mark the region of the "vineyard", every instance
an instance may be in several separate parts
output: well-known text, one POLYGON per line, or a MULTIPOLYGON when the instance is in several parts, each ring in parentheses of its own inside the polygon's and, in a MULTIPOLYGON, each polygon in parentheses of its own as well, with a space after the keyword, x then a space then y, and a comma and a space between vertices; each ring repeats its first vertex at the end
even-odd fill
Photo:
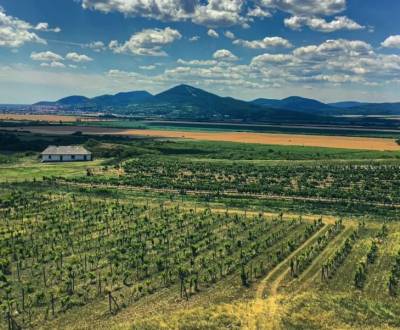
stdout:
MULTIPOLYGON (((0 329, 243 329, 366 329, 395 329, 400 327, 400 226, 398 222, 400 166, 395 156, 382 159, 364 153, 362 159, 300 159, 312 156, 310 149, 304 152, 277 149, 284 159, 268 158, 269 150, 262 149, 258 160, 255 150, 237 148, 248 159, 239 159, 239 151, 229 161, 230 145, 221 154, 221 160, 211 155, 218 147, 205 144, 203 150, 188 150, 186 146, 141 142, 140 151, 150 149, 143 155, 125 159, 111 158, 99 159, 87 166, 80 164, 35 165, 33 159, 15 154, 11 163, 5 160, 0 170, 6 169, 0 181, 0 329), (339 212, 339 199, 347 206, 345 214, 339 212), (158 154, 163 145, 171 155, 158 154), (43 176, 29 177, 42 169, 43 176), (286 152, 297 159, 288 160, 286 152)), ((333 156, 335 151, 326 151, 325 155, 333 156)))
MULTIPOLYGON (((380 260, 381 245, 386 245, 392 232, 387 225, 377 225, 367 230, 365 223, 346 223, 341 219, 333 220, 292 218, 279 214, 270 217, 261 213, 232 212, 207 208, 190 208, 184 204, 133 203, 129 200, 112 199, 102 200, 85 195, 45 193, 28 195, 16 189, 2 195, 0 219, 1 227, 0 291, 3 326, 12 329, 35 327, 42 322, 53 321, 85 306, 105 302, 103 313, 116 317, 125 310, 166 289, 179 300, 191 302, 225 281, 242 287, 250 297, 259 280, 271 273, 279 264, 285 263, 289 273, 285 281, 298 287, 305 273, 313 269, 321 287, 329 286, 340 277, 342 268, 362 237, 371 241, 363 256, 351 272, 351 290, 355 292, 368 286, 368 277, 380 260), (315 262, 333 246, 331 255, 315 266, 315 262), (334 244, 339 238, 341 243, 334 244)), ((394 256, 381 282, 387 300, 397 296, 399 291, 399 258, 394 256)))
POLYGON ((381 163, 368 162, 354 163, 348 162, 344 163, 336 162, 264 164, 259 165, 247 162, 187 161, 176 159, 157 158, 153 157, 127 161, 122 164, 124 175, 116 176, 111 176, 104 174, 82 177, 74 177, 70 181, 97 184, 120 185, 161 189, 174 189, 183 194, 188 191, 200 191, 214 193, 258 194, 313 198, 323 198, 372 203, 393 204, 400 204, 400 165, 396 161, 381 163))

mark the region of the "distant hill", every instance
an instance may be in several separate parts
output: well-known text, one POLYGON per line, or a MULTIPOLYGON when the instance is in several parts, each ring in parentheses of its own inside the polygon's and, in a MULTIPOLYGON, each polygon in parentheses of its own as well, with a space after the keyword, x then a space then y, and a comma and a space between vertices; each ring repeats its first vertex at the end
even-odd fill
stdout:
POLYGON ((293 96, 280 100, 270 99, 266 99, 260 98, 251 102, 261 106, 267 106, 277 108, 285 109, 289 109, 293 111, 306 112, 318 114, 324 114, 328 111, 334 110, 334 108, 329 105, 313 99, 305 98, 297 96, 293 96))
POLYGON ((93 103, 100 106, 127 105, 133 103, 140 103, 153 97, 153 95, 146 91, 134 91, 130 92, 124 92, 118 93, 114 95, 104 95, 96 97, 90 99, 90 103, 93 103))
POLYGON ((344 115, 352 115, 375 116, 381 116, 400 115, 400 103, 368 103, 357 106, 353 107, 344 109, 340 109, 337 114, 344 115))
POLYGON ((261 98, 248 102, 230 97, 223 97, 195 87, 183 84, 171 88, 154 96, 146 91, 137 91, 123 92, 112 95, 103 95, 91 98, 77 95, 65 97, 55 102, 46 101, 37 103, 32 106, 51 107, 59 107, 64 110, 98 111, 107 114, 127 115, 142 118, 199 120, 200 121, 273 122, 298 123, 334 123, 346 124, 346 120, 336 116, 351 115, 359 115, 363 116, 370 115, 380 116, 389 115, 400 115, 400 103, 365 103, 354 101, 326 104, 317 100, 297 96, 293 96, 279 100, 261 98))
POLYGON ((170 117, 178 117, 182 119, 213 120, 218 120, 255 121, 290 121, 307 122, 317 120, 316 117, 306 114, 300 114, 294 111, 283 109, 277 109, 259 106, 259 105, 228 97, 222 97, 192 86, 186 85, 179 85, 154 96, 151 102, 160 106, 161 105, 172 110, 167 116, 170 117))
POLYGON ((81 104, 86 102, 90 100, 90 99, 84 96, 81 96, 77 95, 75 96, 69 96, 56 101, 57 104, 68 105, 81 104))
POLYGON ((346 109, 344 108, 350 108, 362 106, 367 104, 369 103, 365 103, 354 101, 345 101, 341 102, 329 103, 328 105, 332 106, 333 107, 346 109))

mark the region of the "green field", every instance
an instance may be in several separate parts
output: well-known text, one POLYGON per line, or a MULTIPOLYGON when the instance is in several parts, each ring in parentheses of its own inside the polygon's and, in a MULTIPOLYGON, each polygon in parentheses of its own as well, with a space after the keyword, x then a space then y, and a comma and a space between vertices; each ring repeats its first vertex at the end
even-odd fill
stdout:
POLYGON ((398 329, 400 325, 400 222, 400 153, 303 147, 292 147, 226 143, 107 137, 33 135, 26 133, 2 133, 0 163, 0 328, 81 329, 398 329), (82 144, 94 153, 96 161, 81 163, 42 164, 37 155, 47 144, 82 144))

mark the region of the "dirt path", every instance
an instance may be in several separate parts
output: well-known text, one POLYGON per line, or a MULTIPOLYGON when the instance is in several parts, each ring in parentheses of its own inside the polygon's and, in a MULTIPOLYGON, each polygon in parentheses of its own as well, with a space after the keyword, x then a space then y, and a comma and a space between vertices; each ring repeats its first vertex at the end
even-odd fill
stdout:
POLYGON ((289 271, 289 264, 291 259, 300 253, 305 248, 314 242, 322 232, 323 232, 327 225, 325 225, 321 228, 309 238, 305 242, 274 268, 258 285, 255 297, 253 308, 259 316, 268 319, 268 324, 263 323, 263 328, 268 329, 281 329, 280 320, 281 316, 281 308, 280 304, 281 296, 279 293, 279 288, 283 280, 287 275, 289 271), (265 300, 265 291, 268 290, 268 296, 265 300))
POLYGON ((339 246, 340 242, 344 241, 346 237, 350 235, 350 234, 353 229, 352 227, 347 227, 332 240, 319 255, 315 258, 311 264, 301 275, 295 282, 297 290, 304 289, 307 285, 311 283, 315 283, 316 278, 320 275, 321 267, 324 261, 328 259, 330 255, 336 252, 334 248, 339 246), (301 282, 304 282, 300 286, 301 282))

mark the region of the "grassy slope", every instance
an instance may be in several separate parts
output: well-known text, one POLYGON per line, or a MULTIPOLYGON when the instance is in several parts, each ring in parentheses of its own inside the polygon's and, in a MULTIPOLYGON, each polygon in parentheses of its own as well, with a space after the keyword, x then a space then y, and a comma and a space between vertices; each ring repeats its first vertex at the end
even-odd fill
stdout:
POLYGON ((101 165, 102 160, 96 160, 88 162, 60 163, 41 163, 37 157, 31 156, 33 157, 23 157, 10 164, 0 164, 0 172, 1 170, 0 182, 11 182, 29 180, 35 179, 40 181, 45 176, 62 176, 66 177, 81 176, 86 174, 86 168, 95 168, 101 165))

